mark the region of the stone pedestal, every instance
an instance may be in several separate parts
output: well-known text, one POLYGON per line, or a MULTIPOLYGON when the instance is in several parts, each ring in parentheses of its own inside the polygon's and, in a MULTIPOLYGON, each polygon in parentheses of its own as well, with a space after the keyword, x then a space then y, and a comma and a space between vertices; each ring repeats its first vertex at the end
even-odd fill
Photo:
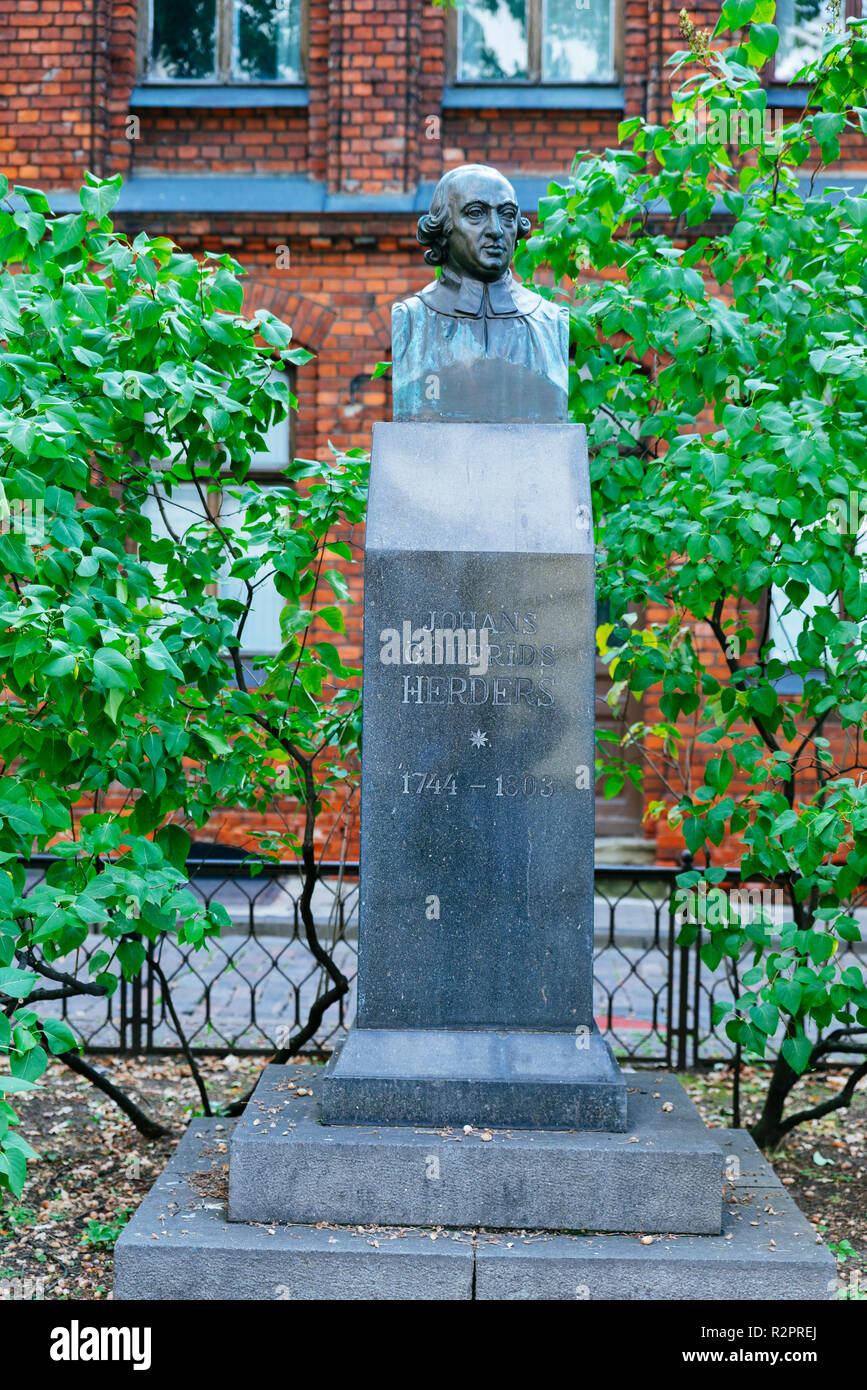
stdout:
POLYGON ((365 610, 358 1005, 356 1028, 326 1074, 321 1102, 324 1123, 479 1124, 622 1131, 626 1123, 626 1085, 592 1018, 595 635, 595 577, 585 433, 576 425, 413 423, 375 425, 365 556, 365 610))
POLYGON ((269 1067, 240 1123, 194 1120, 168 1167, 116 1243, 115 1300, 549 1300, 832 1300, 837 1286, 835 1262, 744 1131, 706 1130, 674 1077, 629 1074, 629 1129, 625 1134, 507 1131, 322 1126, 317 1119, 318 1068, 269 1067))

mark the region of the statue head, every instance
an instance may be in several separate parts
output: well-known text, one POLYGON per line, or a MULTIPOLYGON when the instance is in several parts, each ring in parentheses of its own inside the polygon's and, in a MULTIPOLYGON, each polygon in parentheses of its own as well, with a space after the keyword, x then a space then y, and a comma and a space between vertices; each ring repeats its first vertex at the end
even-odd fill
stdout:
POLYGON ((434 190, 429 213, 418 219, 417 239, 425 248, 425 260, 431 265, 447 265, 458 274, 489 282, 499 279, 511 264, 518 238, 528 236, 530 229, 530 221, 521 215, 513 187, 505 177, 489 166, 472 164, 461 166, 445 174, 434 190))

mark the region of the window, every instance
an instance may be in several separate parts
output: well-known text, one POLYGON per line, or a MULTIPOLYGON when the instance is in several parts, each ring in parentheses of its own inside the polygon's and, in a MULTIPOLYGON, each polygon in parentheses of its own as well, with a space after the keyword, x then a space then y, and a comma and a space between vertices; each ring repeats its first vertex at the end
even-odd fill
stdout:
POLYGON ((620 31, 618 0, 466 0, 457 12, 454 72, 455 82, 467 84, 504 83, 596 84, 616 82, 618 76, 620 31))
POLYGON ((153 82, 214 83, 225 84, 302 83, 302 0, 182 0, 140 0, 140 76, 153 82))
MULTIPOLYGON (((283 602, 270 575, 255 579, 254 598, 242 633, 242 652, 246 656, 275 654, 282 645, 279 622, 283 602)), ((170 500, 162 491, 159 498, 152 492, 142 510, 150 521, 154 535, 160 537, 183 536, 195 525, 205 526, 204 510, 198 490, 193 483, 181 483, 174 486, 170 500)), ((286 481, 280 474, 294 456, 294 411, 290 411, 284 419, 274 423, 263 434, 264 448, 253 454, 247 480, 286 487, 286 481)), ((230 535, 242 527, 245 512, 238 498, 229 493, 242 491, 244 485, 227 478, 226 491, 206 493, 210 513, 230 535)), ((227 559, 218 586, 219 596, 247 603, 247 591, 244 582, 230 577, 231 561, 227 559)), ((294 366, 287 371, 272 372, 273 377, 288 378, 289 389, 294 395, 296 383, 294 366)), ((248 685, 262 679, 245 661, 248 685)))
MULTIPOLYGON (((804 659, 798 651, 798 638, 806 627, 811 627, 818 609, 830 607, 840 619, 846 616, 841 604, 840 594, 828 594, 814 586, 810 586, 808 593, 796 609, 783 588, 774 585, 769 591, 768 629, 769 657, 779 659, 787 668, 804 659)), ((854 555, 864 570, 867 566, 867 518, 863 518, 854 539, 854 555)), ((790 671, 775 683, 782 693, 797 692, 802 688, 802 680, 790 671)), ((858 646, 867 652, 867 620, 858 624, 860 634, 858 646)))
POLYGON ((779 32, 779 43, 774 62, 773 78, 780 83, 791 82, 803 66, 818 59, 821 55, 825 35, 833 24, 840 34, 845 32, 845 16, 860 12, 860 0, 804 0, 778 0, 774 22, 779 32))
MULTIPOLYGON (((150 521, 154 536, 162 538, 183 538, 196 526, 204 533, 208 525, 197 488, 190 482, 173 487, 171 498, 161 492, 159 498, 151 492, 142 510, 150 521)), ((283 601, 276 589, 271 575, 255 582, 254 596, 242 635, 242 650, 245 655, 272 655, 282 646, 279 617, 283 601)), ((239 500, 227 491, 220 495, 214 492, 206 494, 211 514, 230 535, 242 526, 244 513, 239 500)), ((246 603, 248 598, 245 583, 229 576, 231 561, 227 558, 217 586, 220 597, 246 603)), ((234 485, 230 491, 240 490, 234 485)))
POLYGON ((768 641, 770 645, 770 656, 779 660, 787 667, 801 660, 797 645, 798 639, 808 622, 812 623, 818 608, 833 606, 839 614, 839 601, 812 586, 799 607, 795 608, 783 589, 777 586, 772 586, 769 599, 770 611, 768 618, 768 641))

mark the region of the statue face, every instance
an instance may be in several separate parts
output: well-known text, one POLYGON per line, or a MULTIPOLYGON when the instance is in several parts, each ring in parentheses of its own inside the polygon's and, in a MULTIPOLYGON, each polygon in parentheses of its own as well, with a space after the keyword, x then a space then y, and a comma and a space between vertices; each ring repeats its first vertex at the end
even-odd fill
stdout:
POLYGON ((478 280, 490 282, 500 278, 511 264, 517 242, 519 211, 514 191, 508 181, 496 171, 468 171, 453 180, 448 191, 449 214, 452 226, 448 238, 448 265, 460 274, 467 274, 478 280))

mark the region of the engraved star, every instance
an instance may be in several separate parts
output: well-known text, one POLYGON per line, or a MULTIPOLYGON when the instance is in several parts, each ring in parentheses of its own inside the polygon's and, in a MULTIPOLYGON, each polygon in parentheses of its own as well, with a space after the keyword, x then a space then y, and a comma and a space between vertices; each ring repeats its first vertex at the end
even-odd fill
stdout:
POLYGON ((472 746, 478 749, 486 746, 490 746, 487 734, 479 729, 470 734, 470 739, 472 746))

